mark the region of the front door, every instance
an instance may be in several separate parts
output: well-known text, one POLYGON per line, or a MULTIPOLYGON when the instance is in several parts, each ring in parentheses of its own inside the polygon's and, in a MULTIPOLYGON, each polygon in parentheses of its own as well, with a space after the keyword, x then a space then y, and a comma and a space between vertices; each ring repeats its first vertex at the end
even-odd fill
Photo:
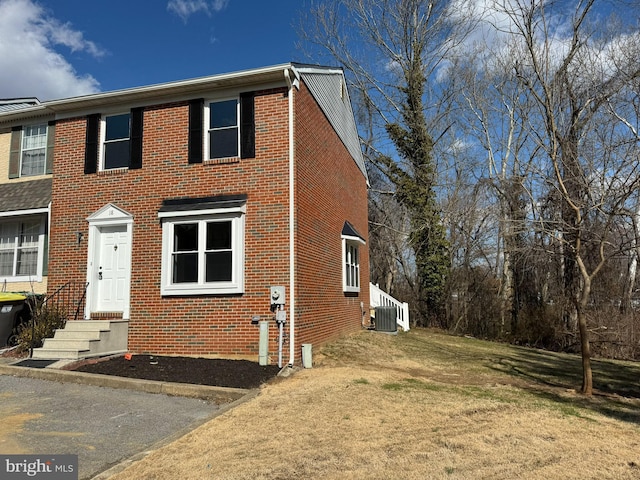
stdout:
POLYGON ((126 225, 99 226, 98 252, 96 256, 97 262, 94 263, 95 272, 96 298, 95 310, 99 312, 124 312, 128 300, 130 247, 130 240, 126 225))

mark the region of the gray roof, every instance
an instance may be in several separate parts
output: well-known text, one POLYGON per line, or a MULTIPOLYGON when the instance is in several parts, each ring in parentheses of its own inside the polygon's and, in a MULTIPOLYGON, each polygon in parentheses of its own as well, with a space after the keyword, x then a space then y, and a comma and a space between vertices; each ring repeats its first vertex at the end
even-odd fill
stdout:
POLYGON ((36 180, 0 184, 0 212, 10 212, 43 208, 47 208, 51 202, 52 178, 45 178, 36 180))
POLYGON ((0 99, 0 113, 23 109, 23 108, 32 107, 40 104, 37 98, 18 98, 14 99, 0 99))
MULTIPOLYGON (((301 78, 307 86, 364 176, 368 184, 368 179, 356 125, 342 69, 293 63, 279 65, 161 84, 93 94, 71 98, 48 101, 41 103, 36 100, 26 107, 5 111, 0 110, 0 121, 8 126, 17 125, 22 119, 37 116, 55 115, 56 119, 76 115, 81 111, 100 108, 130 105, 142 105, 149 101, 157 102, 164 99, 174 101, 178 98, 187 98, 213 88, 227 88, 261 84, 286 85, 284 72, 291 71, 297 80, 301 78)), ((30 99, 13 99, 14 102, 26 101, 30 99)))
POLYGON ((358 166, 368 183, 368 178, 351 104, 342 70, 319 67, 298 68, 302 78, 322 110, 358 166))

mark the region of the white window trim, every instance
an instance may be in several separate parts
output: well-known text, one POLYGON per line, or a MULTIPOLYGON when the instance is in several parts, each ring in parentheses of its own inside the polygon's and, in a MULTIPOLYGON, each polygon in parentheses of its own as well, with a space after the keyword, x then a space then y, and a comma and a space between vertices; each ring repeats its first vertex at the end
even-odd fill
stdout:
MULTIPOLYGON (((25 178, 38 176, 46 174, 47 165, 48 143, 49 127, 47 123, 36 123, 32 124, 24 125, 21 130, 19 159, 18 174, 18 178, 25 178), (45 129, 45 143, 44 147, 38 147, 40 148, 44 148, 44 161, 42 171, 36 174, 30 175, 22 175, 24 154, 25 151, 24 144, 26 129, 32 127, 39 127, 44 125, 45 129)), ((36 149, 28 148, 27 150, 34 150, 36 149)))
POLYGON ((360 251, 360 246, 365 244, 364 240, 358 237, 342 235, 342 255, 341 259, 342 269, 342 274, 343 292, 348 293, 356 293, 360 292, 361 279, 360 258, 361 258, 360 251), (346 262, 347 246, 349 245, 354 245, 358 250, 358 261, 357 266, 358 284, 357 286, 349 285, 347 283, 347 267, 346 262))
POLYGON ((101 115, 100 123, 99 136, 99 153, 98 151, 99 158, 99 171, 109 171, 109 172, 121 170, 127 170, 128 166, 105 169, 105 153, 106 125, 106 118, 109 117, 127 114, 129 115, 129 135, 128 140, 131 141, 131 111, 118 111, 116 112, 106 113, 101 115))
POLYGON ((246 205, 240 207, 185 211, 160 212, 159 217, 162 222, 162 251, 161 274, 161 295, 165 296, 194 295, 215 295, 238 294, 244 293, 244 237, 246 205), (205 223, 209 221, 222 221, 231 219, 232 225, 232 242, 233 262, 232 279, 228 282, 216 282, 206 283, 202 281, 195 283, 172 284, 172 262, 173 226, 177 224, 192 223, 205 223))
POLYGON ((210 160, 217 160, 227 158, 238 158, 240 155, 240 151, 241 147, 240 142, 240 101, 239 96, 230 96, 228 97, 223 97, 212 99, 205 99, 204 106, 204 143, 205 161, 210 160), (236 117, 237 123, 236 122, 237 131, 237 152, 236 156, 230 157, 216 157, 212 158, 210 152, 210 104, 228 101, 235 100, 236 102, 236 117))
MULTIPOLYGON (((0 281, 5 282, 41 282, 43 278, 42 272, 43 272, 44 261, 45 239, 46 234, 45 229, 46 215, 41 215, 39 231, 38 235, 37 260, 36 274, 32 275, 24 275, 0 276, 0 281)), ((10 220, 8 219, 1 221, 4 223, 11 223, 22 222, 26 220, 26 217, 17 217, 10 220)), ((14 246, 14 256, 17 251, 17 246, 14 246)), ((15 261, 15 255, 14 257, 14 263, 15 261)))

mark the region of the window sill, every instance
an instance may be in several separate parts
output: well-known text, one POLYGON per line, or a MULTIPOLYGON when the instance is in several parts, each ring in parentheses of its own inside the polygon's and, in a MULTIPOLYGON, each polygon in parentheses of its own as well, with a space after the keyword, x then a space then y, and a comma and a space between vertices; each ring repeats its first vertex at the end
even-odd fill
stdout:
POLYGON ((0 282, 12 283, 33 282, 42 282, 43 278, 41 275, 34 275, 28 276, 0 276, 0 282))
POLYGON ((122 167, 118 168, 105 170, 101 170, 97 172, 98 176, 106 176, 111 175, 124 174, 128 172, 129 168, 127 167, 122 167))
POLYGON ((225 158, 207 159, 203 161, 205 165, 231 164, 240 163, 240 157, 227 157, 225 158))
POLYGON ((44 174, 26 175, 20 175, 19 177, 11 178, 9 179, 12 181, 28 181, 41 179, 50 178, 52 177, 52 174, 46 174, 42 173, 44 174))
POLYGON ((201 296, 224 295, 243 294, 244 292, 243 288, 236 286, 221 287, 199 286, 195 285, 185 286, 177 286, 171 285, 161 287, 161 296, 201 296))

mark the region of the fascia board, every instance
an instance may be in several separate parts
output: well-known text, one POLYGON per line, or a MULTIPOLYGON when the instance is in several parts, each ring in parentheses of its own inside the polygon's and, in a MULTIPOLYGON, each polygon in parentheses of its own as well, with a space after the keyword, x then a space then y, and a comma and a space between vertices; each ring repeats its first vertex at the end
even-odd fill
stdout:
POLYGON ((225 89, 239 89, 243 87, 252 87, 269 88, 286 85, 282 72, 286 69, 292 68, 292 63, 279 65, 191 79, 99 93, 44 102, 37 106, 25 108, 14 112, 0 113, 0 123, 19 121, 28 117, 50 115, 55 114, 56 118, 63 118, 79 114, 79 112, 94 111, 99 108, 121 105, 141 106, 156 104, 160 101, 172 101, 192 97, 203 92, 225 89))
POLYGON ((48 213, 50 208, 39 208, 23 210, 12 211, 0 212, 0 217, 13 217, 30 215, 48 213))
POLYGON ((290 68, 290 63, 271 67, 236 72, 180 81, 94 94, 90 95, 47 102, 43 105, 57 113, 62 113, 66 111, 91 108, 118 103, 125 103, 130 104, 152 100, 156 103, 159 98, 168 98, 185 97, 209 90, 215 90, 267 83, 277 82, 284 85, 282 71, 286 68, 290 68))

